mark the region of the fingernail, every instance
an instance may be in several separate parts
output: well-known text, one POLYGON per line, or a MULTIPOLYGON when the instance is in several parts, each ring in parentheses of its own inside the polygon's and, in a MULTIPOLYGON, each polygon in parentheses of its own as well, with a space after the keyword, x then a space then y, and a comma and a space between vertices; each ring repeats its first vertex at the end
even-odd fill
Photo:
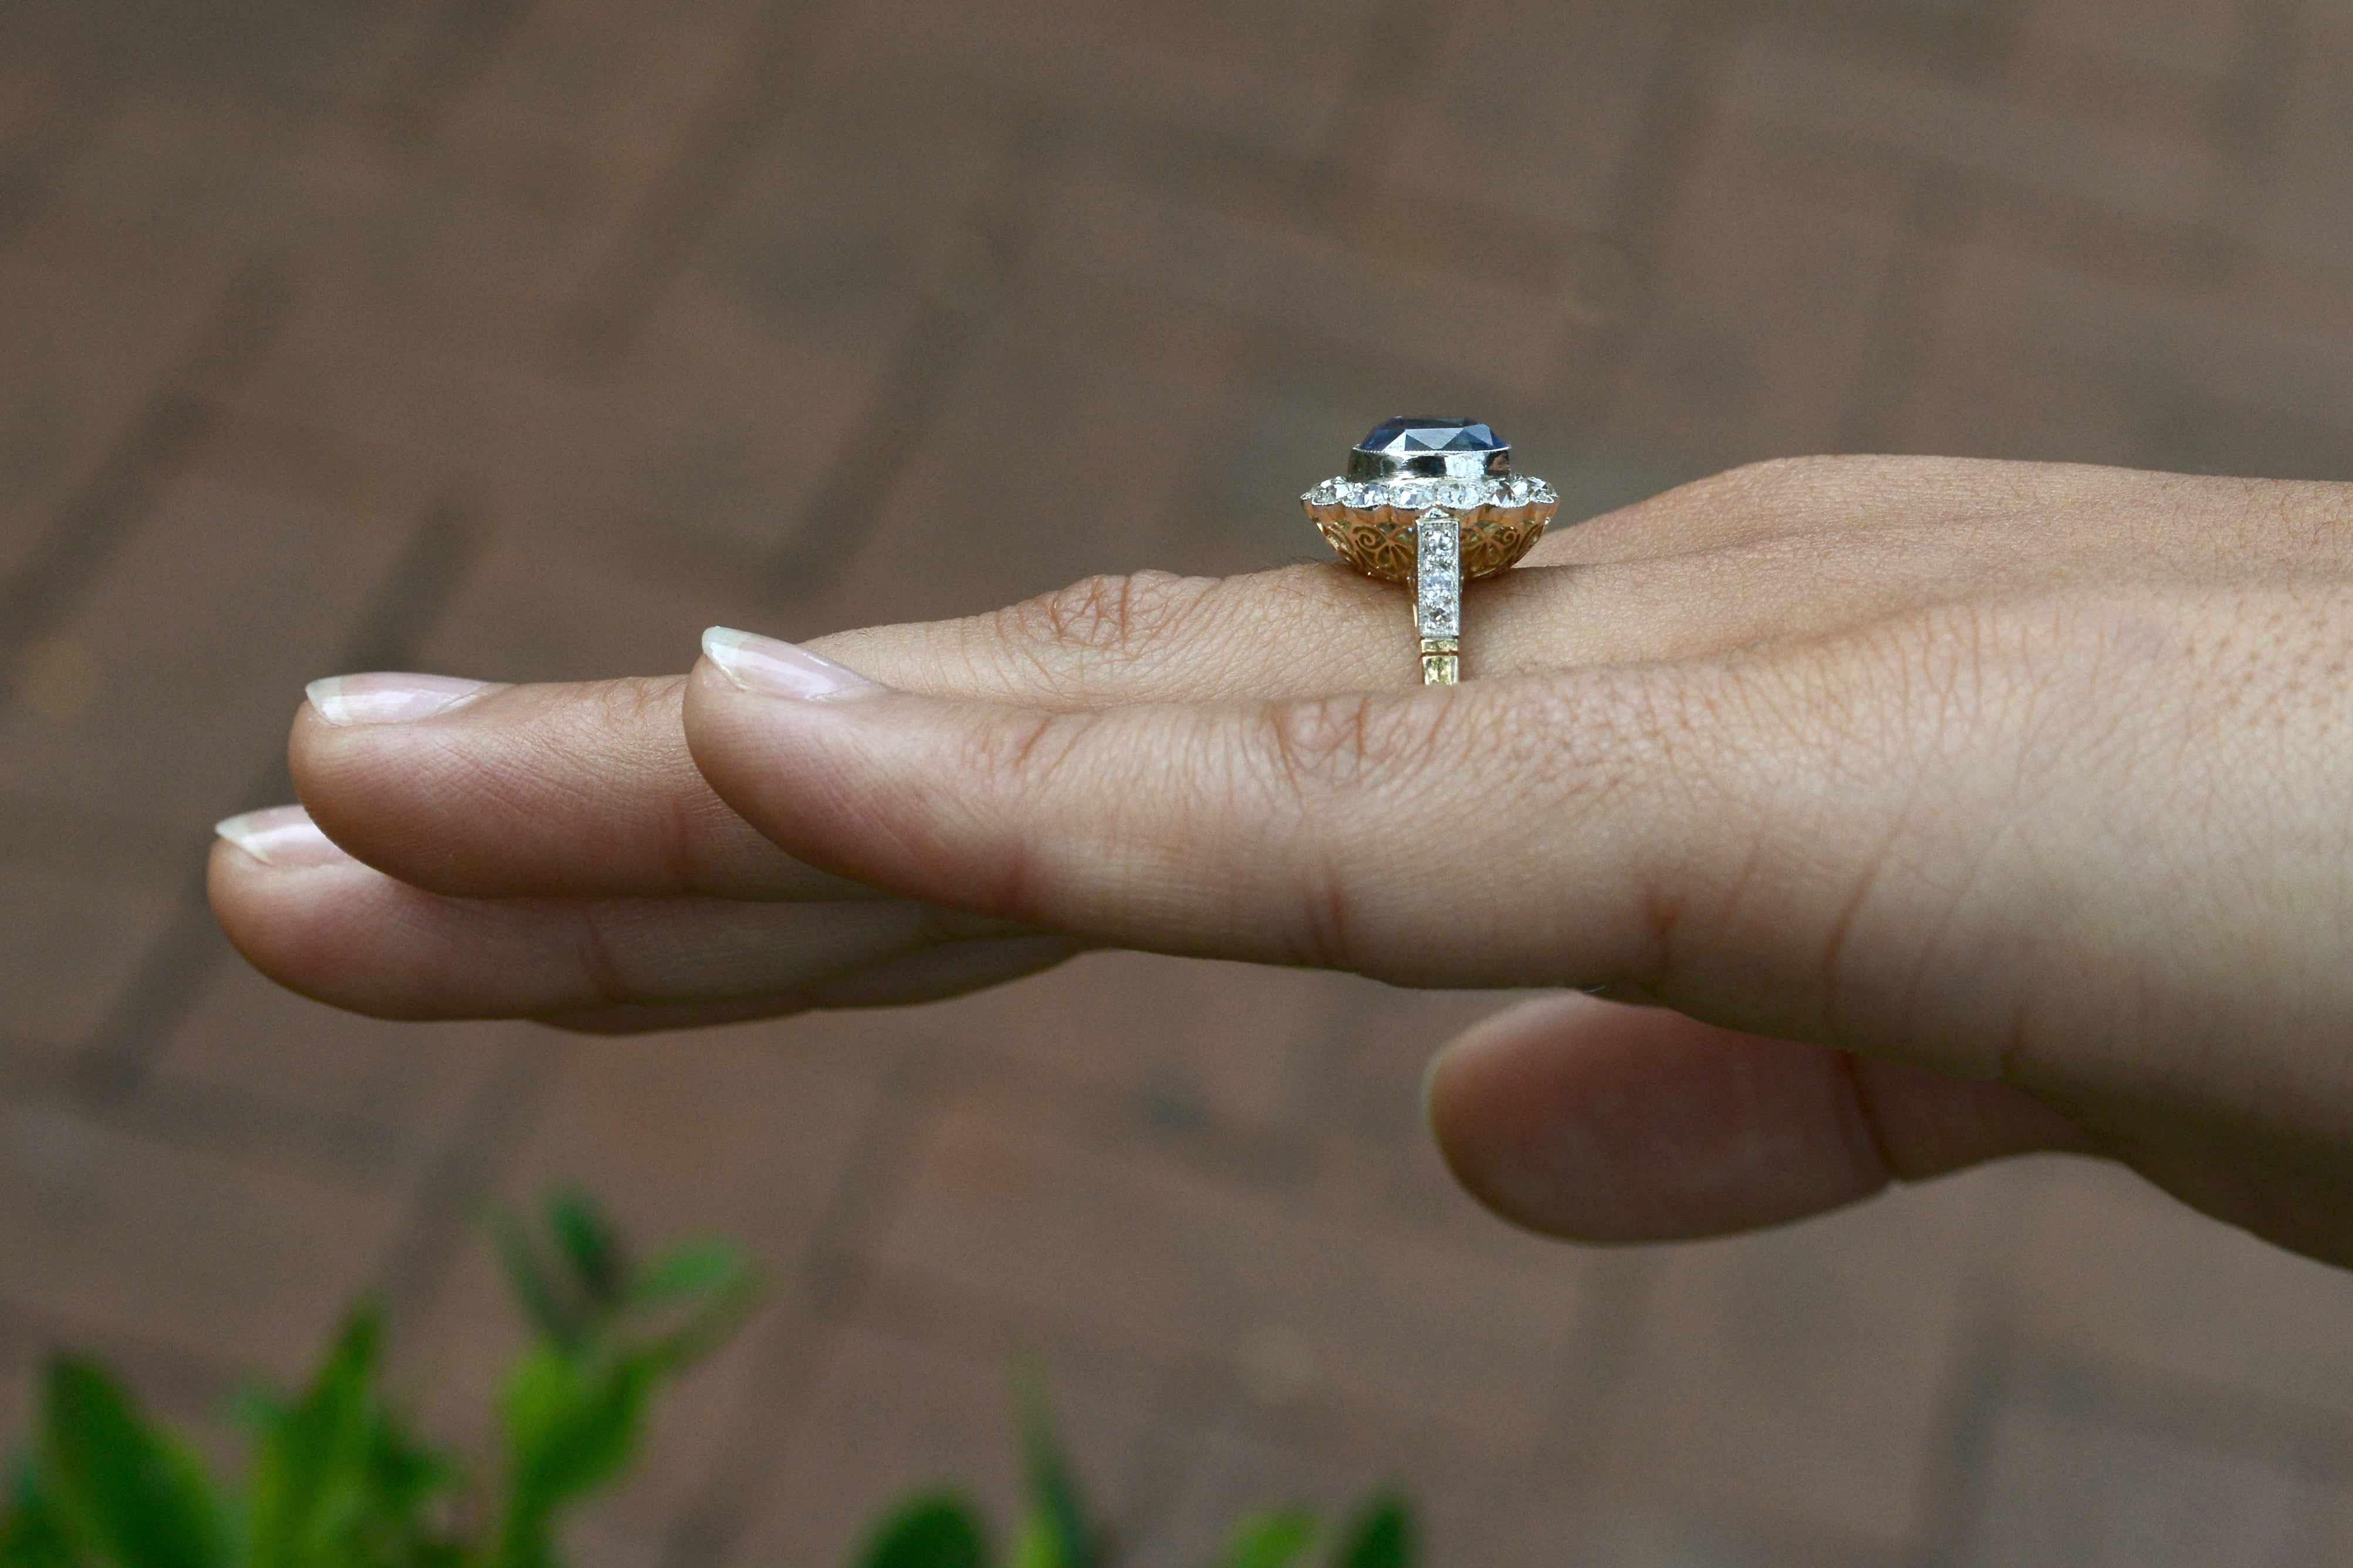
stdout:
POLYGON ((215 826, 218 836, 266 865, 282 868, 318 867, 344 862, 351 858, 326 837, 300 805, 264 809, 227 818, 215 826))
POLYGON ((325 722, 339 726, 413 722, 443 711, 491 689, 493 683, 442 676, 400 672, 384 672, 334 677, 313 681, 305 689, 311 707, 325 722))
POLYGON ((869 694, 882 689, 852 670, 806 649, 783 641, 716 626, 702 634, 703 655, 740 689, 759 694, 812 700, 836 700, 869 694))
POLYGON ((1425 1128, 1434 1130, 1433 1107, 1435 1086, 1447 1054, 1446 1050, 1441 1049, 1433 1053, 1425 1065, 1420 1080, 1419 1098, 1421 1122, 1425 1128))

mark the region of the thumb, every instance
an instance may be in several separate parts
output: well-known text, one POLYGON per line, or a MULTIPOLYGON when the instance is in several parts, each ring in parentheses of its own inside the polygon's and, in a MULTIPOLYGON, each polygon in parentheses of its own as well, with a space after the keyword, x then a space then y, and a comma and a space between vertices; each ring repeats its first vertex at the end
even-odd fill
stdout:
POLYGON ((2084 1134, 2056 1112, 2009 1084, 1954 1079, 1895 1063, 1861 1059, 1824 1047, 1732 1033, 1668 1011, 1568 995, 1514 1007, 1467 1031, 1432 1063, 1427 1095, 1431 1127, 1453 1173, 1476 1197, 1507 1219, 1547 1234, 1600 1243, 1669 1240, 1732 1233, 1803 1217, 1869 1197, 1894 1182, 1923 1179, 2008 1154, 2087 1147, 2084 1134))

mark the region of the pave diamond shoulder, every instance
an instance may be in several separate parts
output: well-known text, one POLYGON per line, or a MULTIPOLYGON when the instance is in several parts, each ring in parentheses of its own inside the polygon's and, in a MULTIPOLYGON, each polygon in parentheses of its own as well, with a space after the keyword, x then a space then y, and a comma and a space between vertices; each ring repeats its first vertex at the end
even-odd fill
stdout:
POLYGON ((1461 521, 1459 514, 1443 507, 1431 507, 1416 519, 1416 586, 1418 630, 1424 639, 1456 637, 1461 634, 1461 521))

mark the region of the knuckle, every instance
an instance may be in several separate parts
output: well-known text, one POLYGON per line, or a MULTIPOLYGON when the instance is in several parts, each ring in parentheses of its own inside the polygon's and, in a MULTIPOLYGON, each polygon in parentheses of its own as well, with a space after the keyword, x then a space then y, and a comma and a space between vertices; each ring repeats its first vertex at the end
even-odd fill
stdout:
POLYGON ((1213 580, 1184 577, 1161 571, 1126 574, 1097 574, 1000 611, 994 629, 1005 643, 1060 658, 1109 655, 1130 659, 1183 628, 1215 584, 1213 580))
POLYGON ((1740 465, 1701 482, 1754 494, 1767 493, 1792 495, 1897 489, 1929 483, 1947 483, 1957 477, 2014 467, 2000 461, 1913 455, 1820 454, 1766 458, 1740 465))
POLYGON ((1358 694, 1271 705, 1264 713, 1262 765, 1274 780, 1293 795, 1327 795, 1359 789, 1382 775, 1408 771, 1436 759, 1441 749, 1441 736, 1451 727, 1447 702, 1358 694))
POLYGON ((617 678, 580 688, 580 700, 550 707, 535 730, 534 741, 588 770, 591 777, 622 769, 634 777, 659 774, 678 731, 686 676, 617 678))
POLYGON ((605 734, 636 734, 647 720, 663 717, 678 709, 686 682, 685 676, 672 675, 658 677, 631 677, 598 682, 590 689, 589 715, 605 734))
POLYGON ((1015 792, 1040 784, 1061 770, 1088 721, 1088 715, 1036 711, 1017 713, 973 726, 965 738, 958 760, 965 775, 989 788, 1015 792))
POLYGON ((1877 466, 1880 458, 1842 455, 1800 454, 1757 460, 1736 466, 1716 477, 1720 481, 1752 488, 1804 488, 1862 468, 1877 466))
POLYGON ((615 927, 611 908, 591 902, 575 907, 575 958, 588 1005, 609 1007, 627 1006, 645 999, 626 959, 628 944, 615 927))
POLYGON ((1768 458, 1744 464, 1704 479, 1688 488, 1697 498, 1729 503, 1799 499, 1844 487, 1863 474, 1876 471, 1883 459, 1868 457, 1808 455, 1768 458))
POLYGON ((1820 455, 1770 458, 1736 467, 1669 493, 1662 501, 1700 511, 1763 515, 1791 524, 1839 529, 1869 521, 1947 508, 1955 495, 1996 496, 2015 488, 2021 466, 1998 460, 1913 456, 1820 455))
MULTIPOLYGON (((1002 800, 1043 800, 1061 786, 1084 736, 1096 721, 1092 713, 1032 712, 1014 714, 975 725, 965 735, 957 756, 959 788, 1002 800)), ((993 862, 965 883, 956 903, 976 914, 1026 921, 1035 913, 1041 841, 1037 826, 1024 819, 997 845, 993 862)))
POLYGON ((1840 457, 1795 457, 1772 458, 1743 465, 1682 485, 1642 503, 1641 510, 1654 516, 1706 524, 1725 520, 1772 519, 1833 525, 1852 510, 1852 498, 1873 489, 1880 458, 1840 457))

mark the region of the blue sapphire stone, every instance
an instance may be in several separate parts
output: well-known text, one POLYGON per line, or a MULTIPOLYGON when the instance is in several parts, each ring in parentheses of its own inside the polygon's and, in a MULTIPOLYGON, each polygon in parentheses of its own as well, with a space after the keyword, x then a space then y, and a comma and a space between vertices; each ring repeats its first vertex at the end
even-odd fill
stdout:
POLYGON ((1461 452, 1493 452, 1506 447, 1486 423, 1469 420, 1419 416, 1395 416, 1376 426, 1358 445, 1358 450, 1400 457, 1429 453, 1461 452))

